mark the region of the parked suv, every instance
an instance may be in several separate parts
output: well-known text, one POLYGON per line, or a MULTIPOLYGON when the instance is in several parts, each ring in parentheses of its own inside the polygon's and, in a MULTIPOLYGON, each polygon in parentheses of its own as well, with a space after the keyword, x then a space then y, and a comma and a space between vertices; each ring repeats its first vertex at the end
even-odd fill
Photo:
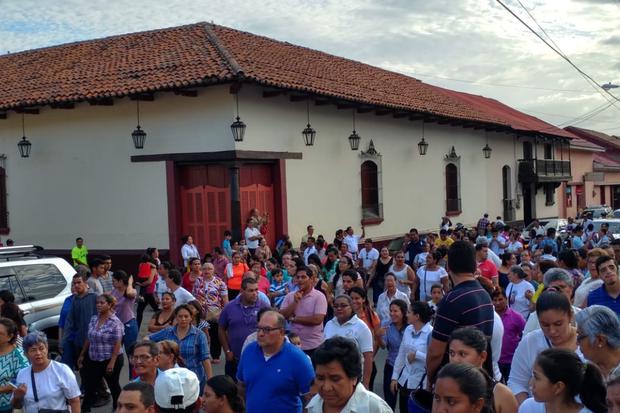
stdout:
POLYGON ((68 262, 61 258, 41 255, 43 248, 32 246, 0 247, 0 290, 9 289, 15 296, 15 301, 23 312, 29 331, 44 331, 48 337, 51 352, 56 352, 58 348, 58 323, 61 309, 65 299, 71 294, 71 283, 75 270, 68 262))

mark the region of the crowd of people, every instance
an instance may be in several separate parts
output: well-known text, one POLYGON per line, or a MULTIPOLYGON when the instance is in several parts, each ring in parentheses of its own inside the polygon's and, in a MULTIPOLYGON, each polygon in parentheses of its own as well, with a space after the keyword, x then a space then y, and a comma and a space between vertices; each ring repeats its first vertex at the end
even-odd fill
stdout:
POLYGON ((121 270, 113 270, 110 256, 89 257, 81 237, 71 253, 76 267, 71 296, 66 299, 59 321, 61 360, 50 360, 46 335, 34 332, 26 335, 24 320, 8 291, 0 291, 0 413, 17 408, 29 413, 84 412, 109 403, 119 412, 255 412, 434 412, 439 413, 620 412, 620 278, 615 254, 605 226, 595 235, 586 220, 578 225, 573 219, 562 237, 535 222, 529 235, 485 215, 470 229, 443 218, 437 233, 422 234, 411 228, 399 249, 374 248, 373 241, 349 227, 338 231, 330 243, 310 225, 297 246, 286 236, 269 248, 265 226, 269 218, 252 211, 242 240, 234 240, 227 230, 220 245, 202 256, 191 235, 184 236, 179 265, 160 260, 158 249, 148 247, 134 277, 121 270), (154 310, 143 338, 139 333, 147 306, 154 310), (118 384, 126 358, 130 383, 123 388, 118 384), (224 363, 224 375, 213 375, 213 365, 224 363), (384 380, 375 382, 380 369, 384 380))

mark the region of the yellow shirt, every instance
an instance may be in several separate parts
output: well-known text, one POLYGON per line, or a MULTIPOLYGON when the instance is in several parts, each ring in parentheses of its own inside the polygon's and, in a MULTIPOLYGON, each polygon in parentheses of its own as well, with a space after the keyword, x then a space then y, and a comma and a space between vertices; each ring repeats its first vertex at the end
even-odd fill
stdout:
POLYGON ((84 244, 81 248, 76 247, 78 246, 72 248, 71 253, 71 258, 72 256, 74 266, 81 265, 81 264, 88 265, 87 258, 88 252, 87 248, 84 244))
POLYGON ((450 237, 448 237, 444 240, 440 239, 442 238, 437 238, 435 241, 435 247, 439 247, 444 246, 449 248, 454 242, 454 240, 450 237))

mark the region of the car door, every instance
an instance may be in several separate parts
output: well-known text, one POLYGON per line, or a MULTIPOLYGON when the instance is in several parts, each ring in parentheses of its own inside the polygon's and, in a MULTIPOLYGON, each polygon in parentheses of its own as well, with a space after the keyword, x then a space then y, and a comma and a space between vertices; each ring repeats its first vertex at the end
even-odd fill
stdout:
POLYGON ((58 317, 65 298, 60 294, 68 284, 62 272, 53 264, 49 263, 29 263, 26 265, 14 267, 15 274, 23 292, 24 296, 24 302, 30 304, 30 318, 34 321, 46 318, 54 317, 58 317))

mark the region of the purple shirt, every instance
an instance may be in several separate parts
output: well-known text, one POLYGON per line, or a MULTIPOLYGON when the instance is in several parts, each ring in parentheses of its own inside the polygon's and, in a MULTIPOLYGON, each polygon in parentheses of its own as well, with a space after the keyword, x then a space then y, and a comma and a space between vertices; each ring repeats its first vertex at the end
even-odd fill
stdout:
POLYGON ((129 298, 127 297, 116 289, 112 289, 111 295, 117 300, 117 302, 114 308, 115 313, 122 323, 125 324, 131 320, 135 318, 134 310, 135 298, 129 298))
MULTIPOLYGON (((325 316, 327 312, 327 301, 324 294, 313 288, 310 292, 302 297, 295 310, 295 316, 306 317, 320 314, 325 316)), ((291 321, 291 330, 300 336, 301 342, 301 346, 302 350, 311 350, 317 348, 324 340, 323 327, 323 323, 312 326, 304 325, 291 321)), ((293 304, 295 292, 290 292, 285 297, 281 307, 284 309, 293 304)))
MULTIPOLYGON (((88 339, 90 343, 88 353, 90 359, 94 361, 102 361, 109 360, 112 356, 115 344, 123 339, 124 328, 123 324, 116 315, 112 314, 107 319, 99 328, 97 326, 99 317, 96 315, 91 318, 88 329, 88 339)), ((119 354, 123 353, 119 350, 119 354)))
POLYGON ((498 362, 502 364, 510 364, 512 361, 514 353, 521 339, 523 330, 526 322, 522 315, 510 308, 507 308, 503 314, 500 314, 504 328, 504 333, 502 341, 502 349, 500 358, 498 362))
POLYGON ((257 321, 257 313, 262 308, 267 308, 270 306, 259 299, 255 304, 247 306, 241 303, 241 294, 228 303, 223 309, 219 319, 219 326, 228 332, 228 340, 230 348, 235 358, 240 359, 243 344, 248 335, 256 331, 257 321))
POLYGON ((226 267, 229 262, 227 258, 224 256, 222 254, 219 258, 215 258, 212 260, 212 264, 214 267, 215 272, 216 276, 217 276, 223 279, 226 279, 226 267))

